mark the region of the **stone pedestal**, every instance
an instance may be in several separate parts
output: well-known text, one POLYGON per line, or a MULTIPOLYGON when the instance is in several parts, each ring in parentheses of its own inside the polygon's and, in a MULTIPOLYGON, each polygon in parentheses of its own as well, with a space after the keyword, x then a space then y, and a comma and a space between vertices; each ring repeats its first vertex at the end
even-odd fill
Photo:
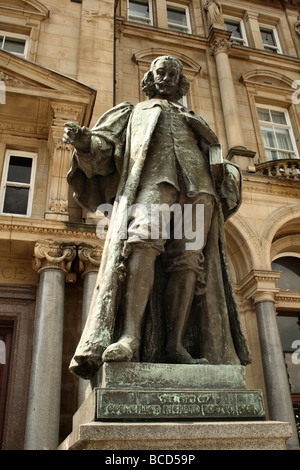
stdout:
POLYGON ((186 365, 131 363, 109 363, 104 365, 92 382, 93 389, 91 393, 73 417, 73 431, 63 443, 59 446, 59 450, 83 449, 104 450, 174 450, 285 449, 285 443, 292 433, 289 423, 266 421, 262 394, 260 390, 246 391, 244 367, 227 365, 186 365))
POLYGON ((58 450, 140 450, 144 451, 159 450, 190 450, 194 451, 205 450, 286 450, 285 441, 290 435, 290 427, 288 423, 264 421, 260 422, 182 422, 176 422, 169 423, 102 423, 92 422, 81 425, 75 429, 59 447, 58 450))

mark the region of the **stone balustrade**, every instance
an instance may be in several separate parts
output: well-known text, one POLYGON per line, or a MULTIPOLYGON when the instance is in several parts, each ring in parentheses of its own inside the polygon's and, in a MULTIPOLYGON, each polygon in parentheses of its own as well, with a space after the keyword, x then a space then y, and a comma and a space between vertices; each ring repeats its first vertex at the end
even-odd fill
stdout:
POLYGON ((299 181, 300 181, 300 159, 283 159, 281 160, 275 160, 269 161, 256 165, 256 172, 264 175, 269 176, 277 177, 299 181))

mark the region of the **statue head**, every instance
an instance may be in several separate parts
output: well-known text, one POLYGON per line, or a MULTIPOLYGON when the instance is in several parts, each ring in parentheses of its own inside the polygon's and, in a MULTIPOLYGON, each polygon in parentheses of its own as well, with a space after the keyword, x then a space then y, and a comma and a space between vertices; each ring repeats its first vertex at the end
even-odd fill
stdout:
POLYGON ((160 56, 153 61, 149 70, 145 75, 141 83, 143 91, 149 99, 156 97, 168 99, 173 99, 177 101, 183 97, 188 91, 190 85, 183 72, 183 66, 180 60, 171 56, 160 56))

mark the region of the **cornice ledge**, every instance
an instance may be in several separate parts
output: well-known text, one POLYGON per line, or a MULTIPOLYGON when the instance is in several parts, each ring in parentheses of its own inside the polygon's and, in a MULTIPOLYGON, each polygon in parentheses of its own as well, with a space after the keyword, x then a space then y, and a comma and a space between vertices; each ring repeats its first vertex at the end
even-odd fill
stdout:
POLYGON ((70 224, 67 226, 58 223, 56 227, 44 225, 34 225, 31 218, 30 224, 18 223, 13 222, 7 223, 0 221, 0 232, 15 232, 27 234, 41 235, 45 235, 45 237, 51 236, 66 237, 74 237, 78 238, 78 236, 86 238, 95 240, 99 240, 96 233, 96 226, 86 226, 82 225, 78 226, 70 224))
POLYGON ((275 301, 278 302, 300 302, 300 291, 295 292, 291 291, 279 291, 275 296, 275 301))
POLYGON ((252 299, 255 303, 261 301, 265 300, 274 302, 274 296, 278 293, 280 289, 274 286, 276 282, 280 277, 281 273, 280 271, 260 270, 251 270, 245 277, 236 287, 237 293, 241 296, 243 300, 247 300, 252 299))
POLYGON ((273 176, 264 175, 256 173, 243 172, 244 191, 249 192, 254 192, 266 194, 267 193, 276 196, 296 198, 299 198, 299 181, 290 179, 280 178, 273 176))

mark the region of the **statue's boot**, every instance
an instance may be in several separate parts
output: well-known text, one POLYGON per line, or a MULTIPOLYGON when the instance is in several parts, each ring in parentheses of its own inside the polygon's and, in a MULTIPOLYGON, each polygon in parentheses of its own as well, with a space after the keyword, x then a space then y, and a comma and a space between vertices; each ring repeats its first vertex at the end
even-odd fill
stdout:
POLYGON ((196 276, 194 272, 190 270, 182 272, 172 272, 170 276, 167 288, 165 303, 166 307, 168 328, 167 329, 166 360, 171 363, 184 364, 204 364, 209 362, 204 358, 194 359, 184 347, 182 343, 183 338, 194 295, 196 280, 196 276))
POLYGON ((102 356, 103 362, 118 361, 131 361, 140 344, 141 334, 141 325, 146 307, 154 281, 155 263, 157 252, 151 248, 135 248, 132 252, 129 258, 127 268, 127 279, 126 292, 124 296, 124 312, 123 333, 118 342, 114 343, 107 347, 102 356))

